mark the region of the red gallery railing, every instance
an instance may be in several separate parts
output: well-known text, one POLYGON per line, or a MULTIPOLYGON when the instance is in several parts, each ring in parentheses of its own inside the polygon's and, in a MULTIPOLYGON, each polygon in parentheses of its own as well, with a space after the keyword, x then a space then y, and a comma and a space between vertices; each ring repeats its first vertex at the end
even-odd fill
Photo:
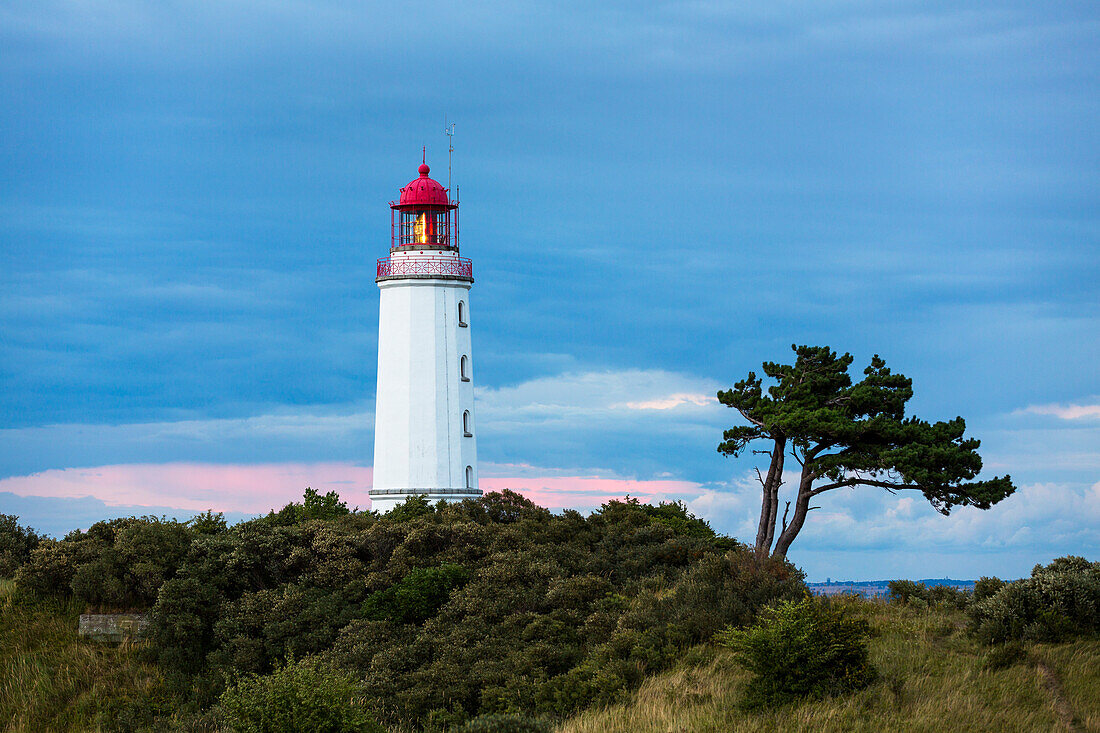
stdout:
POLYGON ((442 275, 472 278, 472 262, 469 258, 436 256, 396 257, 381 257, 377 262, 377 277, 395 277, 419 275, 424 276, 442 275))

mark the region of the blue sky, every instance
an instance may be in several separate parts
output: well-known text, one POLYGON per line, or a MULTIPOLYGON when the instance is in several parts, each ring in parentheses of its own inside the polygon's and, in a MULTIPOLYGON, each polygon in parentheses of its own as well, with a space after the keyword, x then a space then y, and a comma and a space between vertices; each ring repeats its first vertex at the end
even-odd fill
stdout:
POLYGON ((827 344, 866 362, 874 352, 915 380, 914 412, 929 420, 965 416, 992 473, 1011 473, 1022 489, 992 511, 939 517, 918 501, 861 492, 826 497, 791 553, 813 578, 1019 574, 1066 551, 1097 557, 1100 534, 1100 14, 1094 3, 584 3, 143 3, 90 1, 15 4, 0 8, 0 511, 56 533, 88 521, 60 507, 131 513, 136 505, 183 513, 210 506, 244 514, 284 503, 306 486, 334 488, 365 506, 371 460, 378 300, 372 269, 389 245, 389 202, 415 173, 422 144, 437 178, 446 181, 445 113, 456 122, 454 179, 460 188, 463 253, 476 263, 472 301, 481 471, 490 487, 515 486, 554 506, 591 506, 614 493, 682 499, 719 529, 747 539, 756 520, 750 462, 719 457, 714 447, 734 416, 708 399, 765 360, 785 360, 791 343, 827 344))

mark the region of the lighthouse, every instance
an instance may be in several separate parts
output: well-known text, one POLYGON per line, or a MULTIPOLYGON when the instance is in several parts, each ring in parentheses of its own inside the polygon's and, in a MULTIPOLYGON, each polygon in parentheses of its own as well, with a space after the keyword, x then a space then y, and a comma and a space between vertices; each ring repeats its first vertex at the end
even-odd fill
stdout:
POLYGON ((399 199, 391 204, 391 245, 388 256, 378 260, 376 282, 380 290, 379 330, 373 485, 369 493, 373 508, 385 513, 412 495, 423 495, 430 501, 468 499, 482 495, 478 487, 471 340, 470 290, 473 283, 471 260, 459 255, 458 201, 451 199, 449 191, 431 177, 426 160, 419 168, 419 176, 401 189, 399 199))

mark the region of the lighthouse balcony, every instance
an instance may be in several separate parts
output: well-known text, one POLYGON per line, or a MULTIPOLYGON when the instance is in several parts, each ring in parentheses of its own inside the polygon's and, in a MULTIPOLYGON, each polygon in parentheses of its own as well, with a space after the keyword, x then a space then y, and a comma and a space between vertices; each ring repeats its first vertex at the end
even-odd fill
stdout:
POLYGON ((417 252, 409 252, 382 258, 377 261, 377 274, 376 281, 411 278, 454 279, 472 281, 472 261, 467 258, 417 252))

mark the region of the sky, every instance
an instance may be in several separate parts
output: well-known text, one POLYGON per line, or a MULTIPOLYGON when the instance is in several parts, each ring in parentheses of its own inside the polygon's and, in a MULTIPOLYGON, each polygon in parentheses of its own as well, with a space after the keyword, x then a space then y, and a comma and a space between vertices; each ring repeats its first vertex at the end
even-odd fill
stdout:
POLYGON ((751 541, 760 505, 752 456, 729 460, 715 452, 723 429, 740 423, 714 394, 804 342, 852 353, 860 370, 875 353, 915 381, 911 412, 929 421, 964 416, 985 461, 984 477, 1009 473, 1020 489, 996 508, 937 515, 920 497, 860 489, 826 493, 789 555, 814 580, 1027 575, 1032 566, 1072 552, 1100 560, 1100 88, 1100 7, 1094 3, 804 2, 223 2, 43 1, 0 6, 0 510, 55 536, 111 515, 150 514, 185 517, 210 507, 236 520, 284 505, 310 486, 367 509, 371 479, 378 303, 374 260, 389 253, 389 203, 415 174, 424 145, 436 179, 447 181, 445 118, 455 123, 452 179, 461 198, 461 252, 475 262, 471 313, 481 489, 514 488, 544 506, 589 510, 614 497, 683 501, 718 531, 751 541))

